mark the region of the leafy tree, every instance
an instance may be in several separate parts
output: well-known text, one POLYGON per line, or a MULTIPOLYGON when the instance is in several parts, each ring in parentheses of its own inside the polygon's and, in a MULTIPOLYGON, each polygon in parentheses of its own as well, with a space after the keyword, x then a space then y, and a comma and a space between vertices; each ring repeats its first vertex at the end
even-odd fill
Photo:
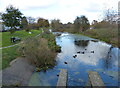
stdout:
POLYGON ((97 20, 93 20, 92 23, 92 25, 95 25, 99 22, 97 20))
POLYGON ((24 16, 21 21, 21 28, 26 30, 27 32, 28 28, 27 30, 28 23, 27 18, 24 16))
POLYGON ((39 18, 37 22, 40 28, 41 27, 49 27, 49 23, 47 19, 39 18))
POLYGON ((98 23, 98 21, 97 20, 93 20, 91 25, 92 29, 95 29, 97 27, 98 23))
POLYGON ((58 18, 57 20, 55 19, 51 21, 51 26, 53 29, 53 31, 60 31, 61 27, 62 29, 62 24, 58 18))
POLYGON ((74 32, 79 31, 77 32, 81 31, 84 31, 88 29, 89 29, 90 26, 89 21, 85 16, 80 16, 82 17, 77 17, 74 22, 74 26, 76 31, 74 32))
POLYGON ((16 27, 20 27, 20 22, 22 17, 22 13, 18 10, 20 9, 17 9, 11 5, 12 6, 7 7, 6 9, 6 13, 3 13, 2 15, 2 19, 5 26, 10 27, 10 32, 13 33, 14 33, 14 31, 18 28, 16 27))
POLYGON ((49 22, 50 21, 46 20, 44 22, 44 27, 49 27, 49 22))
POLYGON ((80 28, 80 17, 77 17, 74 22, 74 28, 75 28, 74 32, 78 32, 80 28))

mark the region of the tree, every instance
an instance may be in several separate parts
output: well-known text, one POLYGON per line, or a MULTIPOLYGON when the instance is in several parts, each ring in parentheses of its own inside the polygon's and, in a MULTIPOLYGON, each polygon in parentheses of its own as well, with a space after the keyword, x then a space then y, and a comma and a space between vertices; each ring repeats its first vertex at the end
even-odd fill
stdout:
POLYGON ((55 19, 51 21, 51 26, 53 29, 53 31, 60 31, 61 27, 62 29, 62 24, 58 18, 57 20, 55 19))
POLYGON ((117 21, 119 17, 119 16, 116 11, 115 11, 112 9, 107 9, 106 11, 105 9, 104 16, 103 20, 110 23, 110 24, 117 23, 117 21))
POLYGON ((74 22, 74 28, 75 28, 74 32, 78 32, 80 28, 80 17, 77 17, 74 22))
POLYGON ((6 9, 6 13, 3 13, 2 16, 3 24, 8 27, 10 27, 10 32, 13 33, 14 33, 14 31, 18 28, 16 27, 20 27, 20 22, 22 17, 22 13, 18 10, 20 9, 17 9, 11 5, 12 6, 7 7, 6 9))
POLYGON ((28 23, 27 18, 24 16, 21 21, 21 28, 26 30, 27 32, 28 28, 27 30, 28 23))
POLYGON ((48 20, 43 18, 39 18, 37 22, 40 28, 41 27, 49 27, 49 21, 48 20))
MULTIPOLYGON (((85 16, 80 16, 82 17, 77 17, 74 22, 74 24, 75 30, 78 30, 78 33, 80 31, 84 31, 88 29, 89 29, 90 26, 89 21, 85 16)), ((76 32, 76 31, 75 31, 75 32, 76 32)))
POLYGON ((95 29, 97 27, 98 21, 97 20, 93 20, 91 26, 95 29))
POLYGON ((44 27, 49 27, 49 22, 50 21, 46 20, 44 22, 44 27))

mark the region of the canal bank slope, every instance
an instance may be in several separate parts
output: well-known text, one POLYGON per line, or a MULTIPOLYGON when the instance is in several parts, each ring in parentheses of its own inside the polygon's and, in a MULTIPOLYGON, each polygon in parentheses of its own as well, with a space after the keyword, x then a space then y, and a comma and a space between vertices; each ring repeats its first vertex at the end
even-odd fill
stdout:
POLYGON ((120 49, 120 42, 118 40, 119 38, 118 33, 118 29, 90 29, 92 30, 88 30, 80 33, 76 33, 79 34, 84 35, 92 38, 99 39, 101 41, 103 41, 109 44, 111 44, 116 47, 119 47, 120 49))

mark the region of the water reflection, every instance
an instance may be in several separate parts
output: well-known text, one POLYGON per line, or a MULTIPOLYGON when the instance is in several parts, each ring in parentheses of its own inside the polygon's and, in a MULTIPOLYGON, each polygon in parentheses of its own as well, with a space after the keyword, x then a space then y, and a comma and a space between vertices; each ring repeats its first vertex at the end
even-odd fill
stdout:
MULTIPOLYGON (((108 86, 116 86, 118 82, 117 78, 118 76, 117 71, 118 73, 118 56, 117 58, 118 52, 118 48, 109 48, 112 46, 103 42, 97 41, 99 42, 89 41, 87 40, 94 40, 92 39, 84 36, 80 36, 66 33, 64 35, 64 33, 60 36, 56 37, 57 44, 61 46, 62 48, 62 52, 58 54, 56 59, 57 63, 57 65, 52 69, 50 69, 43 73, 44 72, 39 72, 39 79, 42 84, 41 85, 41 86, 46 84, 44 83, 51 85, 49 86, 54 86, 57 84, 57 80, 58 80, 57 74, 59 74, 61 68, 62 69, 67 69, 68 71, 68 86, 85 86, 87 82, 88 78, 88 71, 95 71, 99 72, 100 75, 105 83, 110 83, 105 85, 108 86), (75 44, 74 40, 85 40, 79 43, 81 44, 77 45, 75 44), (75 59, 73 56, 75 56, 76 55, 75 59), (64 63, 67 62, 67 64, 64 63), (83 52, 85 53, 80 53, 83 52), (117 55, 116 53, 117 51, 117 55)), ((34 78, 37 76, 33 77, 34 78)))
POLYGON ((76 40, 74 41, 75 45, 83 47, 86 47, 88 45, 89 41, 90 40, 76 40))
POLYGON ((84 49, 80 47, 77 47, 76 50, 79 51, 84 52, 84 54, 77 54, 79 62, 83 63, 87 65, 98 65, 100 59, 105 58, 109 50, 109 45, 107 48, 105 45, 101 45, 101 43, 97 43, 90 41, 89 40, 89 45, 84 49), (94 53, 91 53, 91 51, 94 51, 94 53))
POLYGON ((107 69, 111 68, 112 62, 112 55, 111 51, 113 47, 111 46, 109 50, 107 56, 106 54, 106 59, 105 57, 103 63, 104 61, 104 68, 107 69))

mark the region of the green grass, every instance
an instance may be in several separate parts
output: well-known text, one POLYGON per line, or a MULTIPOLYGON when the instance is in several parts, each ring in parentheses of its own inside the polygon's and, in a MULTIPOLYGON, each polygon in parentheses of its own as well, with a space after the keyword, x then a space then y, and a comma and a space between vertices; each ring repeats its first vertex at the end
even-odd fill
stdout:
MULTIPOLYGON (((30 34, 27 32, 23 30, 21 31, 16 31, 14 34, 10 34, 10 32, 4 32, 0 33, 0 38, 2 35, 2 43, 0 40, 0 45, 3 47, 15 44, 13 43, 11 43, 10 38, 13 37, 18 37, 22 39, 20 40, 23 40, 28 37, 32 36, 36 36, 38 34, 42 32, 39 30, 31 30, 32 34, 30 34)), ((17 41, 17 43, 18 43, 18 42, 17 41)))
POLYGON ((2 33, 0 33, 0 47, 2 47, 2 33))
MULTIPOLYGON (((16 59, 19 55, 16 51, 17 51, 18 46, 13 46, 15 47, 11 47, 3 49, 2 50, 2 69, 3 69, 9 66, 9 64, 12 60, 16 59)), ((0 67, 0 69, 1 69, 1 68, 0 67)))
MULTIPOLYGON (((39 30, 31 30, 32 34, 29 34, 28 32, 21 30, 23 31, 17 31, 13 34, 11 34, 8 32, 6 32, 0 33, 0 37, 2 37, 2 41, 0 41, 0 45, 4 47, 5 46, 13 45, 15 43, 11 43, 10 41, 10 37, 14 36, 17 37, 21 38, 23 40, 31 36, 35 36, 41 33, 41 31, 39 30)), ((19 55, 17 52, 18 45, 16 46, 2 49, 2 68, 0 65, 1 68, 0 69, 4 69, 4 68, 8 67, 10 62, 18 57, 19 55)))

